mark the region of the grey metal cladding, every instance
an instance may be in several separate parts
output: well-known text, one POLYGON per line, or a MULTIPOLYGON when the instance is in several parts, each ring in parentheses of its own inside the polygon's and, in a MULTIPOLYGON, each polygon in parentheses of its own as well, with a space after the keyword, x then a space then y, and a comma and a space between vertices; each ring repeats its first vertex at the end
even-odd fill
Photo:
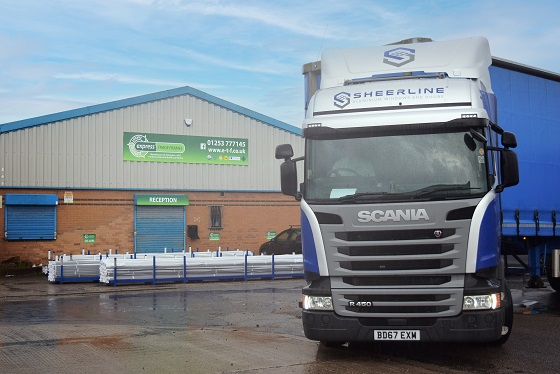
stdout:
POLYGON ((278 144, 291 143, 297 155, 303 154, 303 140, 299 134, 275 126, 279 121, 272 124, 263 122, 249 114, 238 112, 192 95, 185 94, 61 120, 41 125, 34 125, 0 133, 0 166, 3 170, 2 187, 79 188, 106 189, 203 190, 279 191, 280 181, 278 169, 280 162, 274 158, 274 149, 278 144), (248 138, 249 166, 168 163, 123 161, 123 132, 143 132, 147 133, 240 138, 248 138), (185 118, 192 119, 192 126, 185 126, 185 118))

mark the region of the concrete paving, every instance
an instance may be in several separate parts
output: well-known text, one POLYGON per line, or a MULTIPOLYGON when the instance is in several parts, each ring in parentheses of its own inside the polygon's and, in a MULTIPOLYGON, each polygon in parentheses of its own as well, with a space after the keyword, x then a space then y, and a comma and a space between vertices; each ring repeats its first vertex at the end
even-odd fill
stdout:
POLYGON ((135 372, 158 373, 166 372, 211 373, 400 373, 404 372, 423 373, 560 373, 560 357, 556 354, 560 331, 558 327, 559 295, 550 289, 529 289, 525 287, 527 278, 520 274, 509 277, 515 305, 514 326, 511 338, 504 346, 496 348, 474 345, 440 344, 367 344, 328 348, 304 338, 301 323, 301 312, 297 304, 305 280, 299 279, 268 281, 186 283, 111 286, 97 283, 50 284, 44 275, 4 277, 0 279, 0 368, 7 373, 122 373, 135 372))

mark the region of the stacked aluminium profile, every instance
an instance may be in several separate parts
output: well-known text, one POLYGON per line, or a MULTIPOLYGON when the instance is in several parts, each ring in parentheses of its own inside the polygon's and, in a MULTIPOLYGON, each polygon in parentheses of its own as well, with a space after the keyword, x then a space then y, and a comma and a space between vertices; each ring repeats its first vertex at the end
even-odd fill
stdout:
POLYGON ((101 258, 105 257, 108 258, 124 257, 129 255, 104 255, 99 254, 95 255, 62 255, 54 260, 49 261, 47 268, 47 274, 49 282, 75 282, 79 281, 83 282, 99 280, 99 269, 101 258))
POLYGON ((71 282, 98 282, 115 285, 125 283, 148 283, 202 280, 266 278, 303 276, 303 260, 301 255, 254 256, 252 252, 236 250, 232 251, 218 251, 163 253, 151 253, 132 255, 128 254, 84 255, 63 255, 49 262, 47 269, 48 280, 56 283, 71 282))
POLYGON ((115 259, 105 258, 101 260, 99 281, 108 284, 129 283, 153 283, 169 281, 183 281, 225 279, 274 278, 274 277, 303 276, 303 260, 301 255, 261 256, 246 256, 200 257, 179 256, 174 258, 168 257, 157 257, 138 259, 115 259))

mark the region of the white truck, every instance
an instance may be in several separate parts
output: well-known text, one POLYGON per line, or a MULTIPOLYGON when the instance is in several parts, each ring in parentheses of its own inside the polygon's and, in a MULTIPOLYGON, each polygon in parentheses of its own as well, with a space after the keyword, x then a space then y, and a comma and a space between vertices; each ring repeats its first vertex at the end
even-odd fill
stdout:
POLYGON ((496 100, 491 87, 489 68, 492 59, 487 39, 480 37, 452 41, 403 43, 371 48, 327 50, 322 53, 321 61, 307 65, 307 85, 321 84, 308 102, 303 129, 306 155, 294 159, 291 144, 278 145, 275 158, 285 160, 281 165, 282 193, 301 199, 301 224, 305 275, 308 285, 302 290, 303 326, 307 338, 331 345, 354 341, 382 341, 391 340, 477 342, 500 345, 507 341, 512 329, 513 309, 511 294, 504 275, 503 258, 500 254, 500 191, 519 182, 518 170, 515 135, 497 126, 496 100), (296 163, 303 160, 303 182, 298 186, 296 163))

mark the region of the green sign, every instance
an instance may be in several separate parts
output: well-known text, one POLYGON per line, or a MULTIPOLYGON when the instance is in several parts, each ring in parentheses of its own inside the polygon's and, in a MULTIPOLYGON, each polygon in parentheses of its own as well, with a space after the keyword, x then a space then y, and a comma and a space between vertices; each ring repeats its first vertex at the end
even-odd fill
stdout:
POLYGON ((272 232, 270 231, 266 233, 266 240, 271 240, 275 238, 276 236, 276 232, 272 232))
POLYGON ((160 205, 171 206, 185 206, 189 205, 189 200, 187 195, 173 194, 135 194, 135 205, 155 205, 162 206, 160 205))
POLYGON ((220 239, 220 233, 218 232, 210 232, 209 236, 209 240, 212 241, 219 241, 220 239))
POLYGON ((248 166, 248 139, 195 136, 174 135, 139 133, 124 132, 123 139, 123 157, 125 161, 158 162, 192 163, 205 164, 238 165, 248 166))
POLYGON ((86 243, 95 243, 96 241, 96 234, 83 234, 83 242, 86 243))

